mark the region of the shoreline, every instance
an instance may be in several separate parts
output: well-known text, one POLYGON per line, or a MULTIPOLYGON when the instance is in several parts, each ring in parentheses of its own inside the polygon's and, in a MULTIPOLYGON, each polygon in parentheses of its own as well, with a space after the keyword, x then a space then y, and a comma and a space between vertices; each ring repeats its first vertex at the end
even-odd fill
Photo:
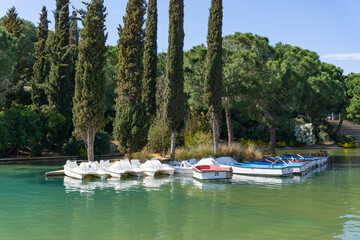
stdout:
MULTIPOLYGON (((85 159, 78 156, 71 156, 49 155, 51 156, 35 157, 20 157, 4 158, 0 158, 0 164, 7 163, 13 163, 28 162, 49 161, 59 161, 67 159, 74 160, 80 160, 85 159)), ((323 150, 330 149, 346 149, 335 144, 332 145, 316 145, 312 147, 294 147, 276 148, 276 151, 293 150, 320 150, 325 149, 323 150)), ((122 153, 117 152, 117 153, 108 154, 106 155, 102 155, 101 157, 107 159, 107 158, 118 157, 122 157, 125 155, 122 153)), ((99 155, 94 156, 96 157, 100 157, 99 155)), ((161 159, 164 160, 169 160, 167 159, 161 159)))
MULTIPOLYGON (((71 160, 80 160, 85 159, 78 156, 63 156, 59 155, 53 156, 55 155, 49 155, 51 156, 33 157, 20 157, 4 158, 0 158, 0 164, 3 163, 8 163, 27 162, 46 161, 57 161, 70 159, 71 160)), ((104 158, 121 157, 125 155, 122 153, 111 153, 113 154, 99 155, 95 155, 95 158, 100 157, 104 158)))

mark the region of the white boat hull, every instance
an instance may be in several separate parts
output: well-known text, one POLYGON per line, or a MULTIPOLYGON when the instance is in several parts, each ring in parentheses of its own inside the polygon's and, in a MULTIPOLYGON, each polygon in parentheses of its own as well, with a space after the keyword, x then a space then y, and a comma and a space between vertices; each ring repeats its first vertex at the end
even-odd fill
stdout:
POLYGON ((226 165, 220 164, 220 168, 221 167, 228 170, 232 170, 232 167, 228 165, 226 165))
POLYGON ((174 175, 175 169, 164 169, 157 171, 160 173, 158 174, 170 175, 174 175))
POLYGON ((81 173, 74 171, 72 171, 72 170, 65 167, 64 168, 64 173, 66 176, 78 179, 84 179, 86 174, 85 173, 81 173))
POLYGON ((142 177, 143 176, 143 172, 141 171, 129 171, 125 173, 128 174, 132 176, 138 177, 142 177))
POLYGON ((193 171, 193 177, 197 179, 206 180, 226 179, 230 179, 231 177, 231 172, 229 171, 211 171, 203 172, 193 171))
POLYGON ((157 170, 150 169, 146 170, 146 168, 143 172, 143 173, 145 176, 154 177, 157 171, 157 170))
POLYGON ((124 173, 122 172, 118 172, 114 171, 106 170, 111 176, 113 178, 121 178, 124 173))
POLYGON ((296 174, 300 174, 306 172, 309 168, 309 166, 306 162, 304 165, 300 166, 292 166, 290 163, 289 166, 292 167, 293 173, 296 174))
POLYGON ((175 167, 175 172, 173 173, 178 174, 192 174, 193 172, 192 167, 175 167))
POLYGON ((274 176, 285 176, 293 174, 293 171, 292 167, 278 168, 262 168, 246 167, 232 166, 233 173, 237 174, 254 175, 274 176))

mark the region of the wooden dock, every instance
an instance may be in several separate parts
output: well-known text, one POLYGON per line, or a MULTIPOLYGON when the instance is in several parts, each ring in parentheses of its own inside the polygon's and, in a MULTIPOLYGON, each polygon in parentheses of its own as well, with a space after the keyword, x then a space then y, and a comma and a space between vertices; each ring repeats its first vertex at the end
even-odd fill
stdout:
POLYGON ((64 171, 65 170, 58 170, 56 171, 47 172, 46 171, 45 176, 65 176, 64 171))

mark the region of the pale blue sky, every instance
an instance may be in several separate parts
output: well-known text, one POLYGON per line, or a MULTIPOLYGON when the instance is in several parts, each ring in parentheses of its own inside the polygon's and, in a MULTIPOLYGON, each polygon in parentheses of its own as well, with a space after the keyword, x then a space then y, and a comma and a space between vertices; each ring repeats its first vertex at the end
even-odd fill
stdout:
MULTIPOLYGON (((223 0, 224 8, 223 36, 239 32, 249 32, 270 38, 271 45, 280 42, 287 43, 317 52, 321 57, 322 61, 332 63, 344 69, 345 74, 352 72, 360 72, 360 0, 223 0)), ((188 50, 193 46, 206 42, 208 14, 209 14, 210 0, 185 0, 185 41, 184 50, 188 50)), ((53 21, 53 15, 50 10, 55 10, 55 0, 0 0, 1 4, 0 11, 0 16, 4 16, 9 7, 15 6, 20 17, 32 21, 36 26, 39 20, 39 14, 43 5, 49 9, 49 20, 53 21)), ((125 12, 127 0, 105 0, 108 14, 107 20, 108 44, 115 45, 118 39, 117 28, 118 24, 122 23, 122 18, 125 12)), ((158 0, 159 23, 158 28, 158 51, 167 51, 168 19, 168 0, 158 0)), ((72 0, 71 4, 77 8, 84 7, 80 0, 72 0)))

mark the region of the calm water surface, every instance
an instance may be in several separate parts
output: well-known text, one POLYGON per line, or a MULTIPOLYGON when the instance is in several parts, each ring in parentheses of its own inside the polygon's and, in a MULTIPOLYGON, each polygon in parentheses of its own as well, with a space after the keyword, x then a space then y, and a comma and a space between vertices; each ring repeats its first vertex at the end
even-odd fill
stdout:
POLYGON ((360 150, 356 150, 340 150, 328 151, 332 154, 329 164, 325 167, 314 170, 306 175, 286 178, 247 177, 236 175, 230 183, 197 182, 190 177, 170 177, 150 179, 139 179, 96 181, 82 181, 69 178, 44 178, 44 172, 59 169, 61 165, 46 165, 37 163, 32 165, 0 165, 0 239, 8 240, 19 239, 217 239, 360 239, 360 150))

